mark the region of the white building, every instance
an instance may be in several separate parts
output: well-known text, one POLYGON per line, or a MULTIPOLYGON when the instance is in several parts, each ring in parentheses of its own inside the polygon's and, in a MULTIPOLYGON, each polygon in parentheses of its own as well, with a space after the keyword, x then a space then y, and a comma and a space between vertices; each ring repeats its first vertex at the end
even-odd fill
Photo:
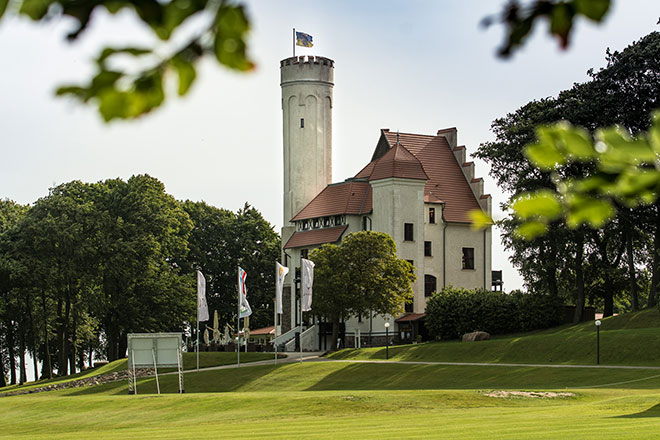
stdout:
MULTIPOLYGON (((468 288, 491 288, 491 230, 475 231, 470 228, 469 212, 477 208, 491 214, 491 196, 483 193, 483 179, 474 177, 474 163, 466 161, 466 148, 457 145, 457 128, 442 129, 433 135, 395 133, 385 129, 381 130, 372 159, 354 177, 339 183, 331 183, 333 80, 334 62, 326 57, 290 57, 281 62, 284 163, 284 219, 282 231, 283 263, 291 269, 285 281, 281 322, 276 322, 276 343, 286 343, 288 349, 294 349, 296 333, 300 331, 298 294, 294 279, 301 258, 306 257, 310 250, 323 244, 339 242, 346 234, 362 230, 371 230, 389 233, 395 241, 399 257, 410 261, 416 267, 417 281, 413 284, 414 299, 401 317, 351 317, 345 324, 345 344, 356 344, 353 336, 359 332, 363 341, 372 337, 382 340, 385 319, 391 322, 390 334, 404 341, 415 339, 418 334, 424 335, 423 323, 426 300, 433 292, 449 285, 468 288)), ((303 349, 327 349, 329 326, 305 322, 303 337, 303 349)))

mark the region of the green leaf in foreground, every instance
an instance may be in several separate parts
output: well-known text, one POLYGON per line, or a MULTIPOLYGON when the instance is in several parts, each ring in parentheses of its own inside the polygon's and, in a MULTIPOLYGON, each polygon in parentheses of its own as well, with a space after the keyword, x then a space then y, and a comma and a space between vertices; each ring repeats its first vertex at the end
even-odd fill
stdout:
POLYGON ((556 194, 549 190, 540 190, 533 193, 526 193, 519 197, 513 202, 512 207, 518 217, 524 220, 535 218, 541 218, 549 220, 557 218, 562 213, 561 205, 556 194))
POLYGON ((527 145, 524 152, 528 159, 542 170, 549 171, 566 162, 566 158, 563 152, 557 148, 555 131, 553 127, 540 127, 537 130, 538 143, 527 145))
POLYGON ((577 10, 577 12, 592 20, 597 22, 601 21, 610 9, 610 0, 575 0, 574 4, 577 10))
POLYGON ((468 214, 471 221, 471 225, 472 229, 480 230, 488 227, 494 224, 493 219, 481 209, 473 209, 468 214))
POLYGON ((178 78, 178 92, 179 96, 185 95, 188 91, 196 78, 196 72, 194 64, 186 60, 179 56, 172 59, 171 64, 177 72, 178 78))
POLYGON ((603 199, 597 199, 578 194, 572 194, 567 197, 568 205, 568 212, 566 219, 568 226, 572 228, 576 228, 583 224, 587 224, 594 228, 601 228, 607 221, 613 217, 616 211, 613 205, 609 200, 603 199))
POLYGON ((216 31, 214 43, 214 49, 217 60, 222 64, 230 68, 242 71, 247 71, 253 69, 254 65, 247 57, 246 37, 249 30, 249 23, 244 10, 242 6, 238 6, 222 5, 219 9, 216 18, 216 31))
POLYGON ((1 19, 6 10, 8 5, 8 1, 10 0, 0 0, 0 17, 1 19))
POLYGON ((542 222, 536 221, 529 221, 524 223, 517 227, 515 232, 518 236, 523 238, 527 240, 531 240, 546 233, 548 228, 546 224, 542 222))

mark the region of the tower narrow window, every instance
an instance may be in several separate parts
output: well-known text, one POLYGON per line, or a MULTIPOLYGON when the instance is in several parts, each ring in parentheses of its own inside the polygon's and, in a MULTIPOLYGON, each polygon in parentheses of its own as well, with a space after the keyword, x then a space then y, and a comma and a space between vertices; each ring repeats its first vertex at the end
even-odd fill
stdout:
POLYGON ((304 128, 304 118, 301 118, 300 121, 300 128, 304 128))
POLYGON ((425 288, 424 286, 425 297, 430 297, 437 289, 437 279, 435 276, 431 275, 425 275, 424 278, 425 288))
POLYGON ((430 209, 429 207, 429 223, 431 224, 435 224, 435 208, 431 207, 430 209))
POLYGON ((462 269, 474 269, 474 248, 462 248, 462 269))
POLYGON ((424 256, 428 256, 428 257, 432 256, 432 242, 430 241, 425 241, 424 244, 424 256))
POLYGON ((413 224, 411 223, 404 223, 404 241, 414 241, 413 224))

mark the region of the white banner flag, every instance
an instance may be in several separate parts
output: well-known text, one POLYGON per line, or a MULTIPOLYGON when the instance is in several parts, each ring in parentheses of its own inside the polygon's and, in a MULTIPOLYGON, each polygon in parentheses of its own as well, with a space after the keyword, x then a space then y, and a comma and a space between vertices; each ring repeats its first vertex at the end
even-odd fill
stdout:
POLYGON ((197 321, 208 321, 209 319, 208 308, 206 298, 206 282, 204 277, 201 271, 197 270, 197 309, 197 321))
POLYGON ((284 280, 289 271, 288 267, 283 266, 278 262, 276 262, 276 313, 283 314, 282 305, 282 293, 284 280))
POLYGON ((312 302, 312 289, 314 272, 314 268, 315 264, 310 260, 305 259, 301 259, 302 265, 302 269, 301 292, 302 300, 301 309, 303 312, 311 310, 312 302))
POLYGON ((251 309, 247 300, 247 288, 245 283, 247 275, 245 271, 240 267, 238 269, 238 279, 239 301, 239 314, 240 318, 244 318, 250 316, 252 313, 251 309))

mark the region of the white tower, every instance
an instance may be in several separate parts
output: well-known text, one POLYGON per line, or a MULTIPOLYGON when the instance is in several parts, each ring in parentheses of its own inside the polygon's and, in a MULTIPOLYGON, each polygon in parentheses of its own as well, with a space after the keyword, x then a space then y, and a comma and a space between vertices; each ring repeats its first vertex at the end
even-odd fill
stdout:
POLYGON ((293 224, 289 222, 294 216, 331 182, 331 160, 332 114, 334 61, 324 57, 300 56, 281 60, 281 76, 283 124, 284 176, 284 196, 282 242, 286 242, 293 232, 293 224))

